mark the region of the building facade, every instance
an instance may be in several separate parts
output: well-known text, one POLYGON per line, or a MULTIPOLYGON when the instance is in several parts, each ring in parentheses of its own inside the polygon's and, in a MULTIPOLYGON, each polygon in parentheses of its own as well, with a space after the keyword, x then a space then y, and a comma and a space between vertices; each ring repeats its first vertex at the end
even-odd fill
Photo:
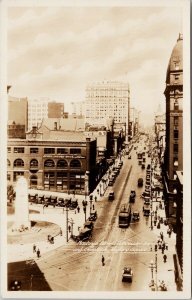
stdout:
POLYGON ((49 100, 51 99, 44 97, 46 98, 34 99, 29 99, 28 104, 28 130, 31 130, 33 126, 35 126, 40 127, 43 119, 52 118, 63 118, 64 116, 64 103, 59 103, 51 101, 49 100))
POLYGON ((175 190, 177 189, 176 174, 177 171, 183 171, 183 37, 180 33, 176 45, 174 47, 169 61, 166 78, 166 87, 164 92, 166 100, 166 145, 164 157, 163 171, 164 189, 166 209, 166 213, 168 218, 175 228, 176 222, 176 197, 175 190))
POLYGON ((94 188, 96 172, 96 140, 94 139, 87 138, 81 133, 71 132, 53 131, 43 127, 38 130, 34 127, 31 132, 28 133, 25 140, 17 139, 9 139, 7 149, 7 179, 9 184, 15 185, 18 176, 23 176, 27 179, 29 188, 33 188, 57 191, 64 191, 82 193, 88 193, 94 188))
POLYGON ((128 82, 110 81, 102 81, 104 82, 93 83, 88 85, 86 89, 86 101, 85 105, 86 123, 93 125, 102 125, 106 126, 106 119, 112 117, 114 120, 114 125, 119 123, 124 124, 125 131, 124 136, 128 139, 128 130, 130 107, 130 91, 128 82))
MULTIPOLYGON (((13 97, 9 95, 8 98, 8 124, 11 125, 11 124, 16 125, 24 126, 26 132, 28 128, 28 99, 26 98, 19 98, 13 97)), ((9 133, 9 127, 8 129, 8 135, 9 133)))
POLYGON ((80 101, 76 102, 72 102, 71 104, 72 108, 72 114, 75 116, 85 116, 85 101, 80 101))

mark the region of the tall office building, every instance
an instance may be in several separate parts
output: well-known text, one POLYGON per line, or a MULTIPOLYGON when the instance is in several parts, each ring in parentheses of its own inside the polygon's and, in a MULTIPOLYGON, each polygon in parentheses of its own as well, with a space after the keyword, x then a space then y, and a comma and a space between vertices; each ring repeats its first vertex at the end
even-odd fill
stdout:
POLYGON ((86 89, 86 102, 85 107, 86 119, 86 123, 93 125, 106 125, 107 118, 114 117, 114 124, 119 124, 123 127, 125 132, 125 136, 128 137, 129 112, 130 110, 130 94, 129 85, 127 82, 113 81, 102 81, 104 82, 93 83, 88 85, 86 89))
POLYGON ((83 101, 79 101, 77 102, 73 102, 71 103, 72 109, 72 114, 76 116, 85 116, 85 102, 83 101))
POLYGON ((51 101, 50 100, 49 98, 42 98, 38 99, 30 99, 28 105, 28 130, 31 130, 33 126, 35 126, 39 127, 41 124, 43 119, 52 118, 63 118, 64 114, 64 103, 59 103, 51 101))
MULTIPOLYGON (((28 103, 27 98, 21 98, 13 97, 9 95, 8 98, 8 126, 11 127, 10 130, 14 129, 12 128, 12 124, 16 129, 17 126, 21 127, 22 125, 24 132, 27 130, 28 122, 28 103)), ((13 130, 15 131, 15 129, 13 130)))
POLYGON ((165 94, 166 100, 166 139, 165 162, 165 166, 168 177, 171 180, 175 179, 176 171, 183 171, 183 38, 181 34, 180 34, 176 44, 172 52, 167 70, 165 94))

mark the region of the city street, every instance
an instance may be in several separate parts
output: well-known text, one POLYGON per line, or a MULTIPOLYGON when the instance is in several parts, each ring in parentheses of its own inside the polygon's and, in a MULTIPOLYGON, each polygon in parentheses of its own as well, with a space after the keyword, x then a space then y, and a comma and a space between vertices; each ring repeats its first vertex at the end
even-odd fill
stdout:
MULTIPOLYGON (((122 158, 123 162, 123 166, 115 182, 113 187, 108 187, 102 199, 95 204, 98 214, 98 218, 94 225, 93 236, 90 242, 79 242, 78 244, 71 240, 66 244, 44 254, 38 259, 33 260, 22 266, 22 271, 27 273, 28 280, 25 281, 30 283, 30 289, 37 288, 37 281, 41 281, 46 282, 47 290, 64 291, 124 291, 128 290, 133 291, 145 291, 149 290, 149 284, 151 280, 151 271, 149 267, 150 261, 155 259, 155 255, 154 246, 157 240, 157 232, 150 229, 150 217, 144 217, 142 212, 143 204, 143 200, 140 196, 145 186, 137 188, 137 179, 141 177, 145 180, 146 170, 141 168, 137 159, 136 151, 132 149, 131 160, 126 156, 122 158), (130 190, 136 190, 136 196, 135 203, 132 204, 132 211, 137 210, 140 214, 140 220, 135 222, 131 221, 130 226, 126 229, 119 228, 118 223, 118 213, 120 205, 129 201, 130 190), (133 279, 132 283, 126 282, 122 282, 122 271, 125 266, 130 266, 133 271, 133 279), (108 202, 108 193, 113 189, 115 196, 115 200, 108 202), (102 267, 101 258, 103 254, 106 264, 102 267), (39 274, 43 274, 43 280, 39 274)), ((14 271, 9 265, 9 270, 16 278, 17 270, 16 265, 14 265, 14 271)), ((158 253, 157 259, 162 261, 161 253, 158 253)), ((150 162, 148 157, 146 165, 150 162)), ((54 210, 52 208, 49 213, 54 210)))

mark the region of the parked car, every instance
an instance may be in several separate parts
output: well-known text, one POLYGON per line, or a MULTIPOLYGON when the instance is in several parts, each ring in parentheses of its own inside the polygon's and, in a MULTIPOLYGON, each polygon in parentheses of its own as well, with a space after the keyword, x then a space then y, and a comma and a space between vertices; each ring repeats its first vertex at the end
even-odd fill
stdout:
POLYGON ((81 229, 80 230, 79 235, 77 236, 75 236, 75 241, 85 241, 92 237, 92 229, 90 229, 86 227, 81 229))
POLYGON ((114 200, 115 198, 114 192, 112 190, 110 193, 109 191, 108 200, 114 200))
POLYGON ((64 198, 58 198, 57 205, 57 206, 62 207, 66 206, 65 205, 64 200, 64 198))
POLYGON ((37 202, 38 194, 29 194, 28 196, 29 202, 33 202, 36 203, 37 202))
POLYGON ((86 221, 84 224, 84 228, 88 228, 92 230, 93 230, 94 226, 94 223, 91 221, 86 221))
POLYGON ((87 219, 90 221, 95 221, 97 218, 97 211, 92 212, 90 213, 90 217, 87 219))
POLYGON ((128 281, 132 282, 133 274, 132 268, 130 267, 124 267, 122 277, 122 281, 128 281))
POLYGON ((136 193, 135 190, 132 190, 130 194, 129 201, 130 202, 135 202, 136 193))
POLYGON ((129 154, 128 159, 131 159, 131 155, 130 156, 129 154))
POLYGON ((141 168, 144 169, 145 169, 145 164, 142 164, 141 168))
POLYGON ((142 187, 143 185, 143 178, 139 178, 138 181, 138 187, 142 187))
POLYGON ((140 219, 140 215, 138 211, 134 211, 132 215, 132 220, 134 221, 138 221, 140 219))
POLYGON ((64 206, 66 207, 70 207, 71 205, 71 198, 67 198, 65 199, 64 200, 64 206))
POLYGON ((44 204, 44 195, 39 195, 37 201, 38 204, 44 204))
POLYGON ((109 182, 108 186, 113 186, 114 182, 113 180, 109 180, 109 182))
POLYGON ((76 209, 78 205, 78 200, 76 199, 72 199, 71 201, 71 205, 68 207, 71 209, 76 209))

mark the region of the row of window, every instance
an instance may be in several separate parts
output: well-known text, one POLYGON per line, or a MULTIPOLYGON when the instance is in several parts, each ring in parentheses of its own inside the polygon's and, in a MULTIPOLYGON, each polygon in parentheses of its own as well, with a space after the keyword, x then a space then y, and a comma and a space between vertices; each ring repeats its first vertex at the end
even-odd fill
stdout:
MULTIPOLYGON (((55 162, 53 160, 49 159, 44 162, 44 167, 50 168, 57 166, 59 168, 67 168, 69 166, 72 168, 81 168, 81 162, 78 160, 77 159, 71 160, 70 164, 68 165, 68 162, 65 160, 59 160, 55 165, 55 162)), ((14 167, 24 167, 24 161, 21 159, 16 159, 13 164, 14 167)), ((30 162, 30 168, 37 168, 38 166, 38 161, 36 159, 32 159, 30 162)), ((10 166, 11 166, 11 164, 9 160, 7 160, 7 165, 10 166)))
MULTIPOLYGON (((71 149, 65 148, 44 148, 44 154, 56 154, 54 153, 61 154, 79 154, 80 156, 81 152, 81 148, 69 148, 71 149)), ((13 149, 13 153, 25 153, 25 147, 14 147, 13 149)), ((30 154, 35 154, 39 153, 39 148, 33 147, 35 148, 30 148, 30 154)), ((7 147, 8 154, 9 153, 11 153, 11 147, 7 147)))

